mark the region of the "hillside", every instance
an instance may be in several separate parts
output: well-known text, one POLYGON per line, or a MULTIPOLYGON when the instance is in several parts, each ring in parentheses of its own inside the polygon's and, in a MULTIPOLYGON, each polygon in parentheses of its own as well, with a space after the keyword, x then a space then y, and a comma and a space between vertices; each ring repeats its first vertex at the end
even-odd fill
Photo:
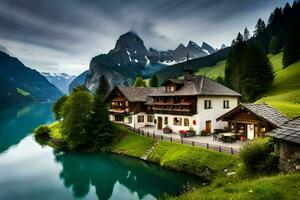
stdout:
MULTIPOLYGON (((288 117, 292 118, 300 115, 300 83, 299 79, 300 75, 300 61, 297 62, 284 69, 282 65, 282 60, 283 52, 275 55, 269 54, 268 56, 271 63, 272 63, 275 74, 274 84, 270 92, 266 96, 256 102, 259 103, 266 103, 276 108, 287 115, 288 117)), ((211 67, 207 67, 199 69, 195 74, 200 75, 207 74, 205 75, 211 78, 215 78, 220 75, 220 76, 224 76, 224 72, 226 61, 224 60, 219 62, 215 65, 211 67)))
POLYGON ((47 79, 38 72, 27 67, 20 61, 16 58, 9 55, 1 51, 0 52, 0 104, 24 103, 32 101, 37 102, 55 101, 63 93, 48 81, 47 79))
POLYGON ((276 74, 274 84, 271 90, 267 95, 267 96, 257 101, 257 103, 262 103, 264 102, 276 108, 287 115, 288 117, 292 118, 300 115, 300 83, 299 79, 300 75, 300 61, 293 64, 282 70, 281 57, 282 59, 282 53, 278 54, 273 56, 273 55, 269 56, 274 68, 276 74))

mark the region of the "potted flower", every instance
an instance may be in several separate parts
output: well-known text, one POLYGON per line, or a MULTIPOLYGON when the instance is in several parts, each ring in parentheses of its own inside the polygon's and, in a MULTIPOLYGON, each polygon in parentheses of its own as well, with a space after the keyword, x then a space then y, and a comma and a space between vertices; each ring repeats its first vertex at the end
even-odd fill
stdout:
POLYGON ((169 134, 172 133, 172 129, 167 126, 166 125, 163 129, 163 133, 165 134, 169 134))
POLYGON ((187 137, 186 131, 184 130, 180 130, 179 132, 180 138, 184 138, 187 137))
POLYGON ((206 136, 207 134, 207 130, 202 130, 200 134, 202 136, 206 136))
POLYGON ((188 137, 190 137, 195 136, 195 132, 193 128, 191 126, 188 131, 186 131, 187 138, 188 137))

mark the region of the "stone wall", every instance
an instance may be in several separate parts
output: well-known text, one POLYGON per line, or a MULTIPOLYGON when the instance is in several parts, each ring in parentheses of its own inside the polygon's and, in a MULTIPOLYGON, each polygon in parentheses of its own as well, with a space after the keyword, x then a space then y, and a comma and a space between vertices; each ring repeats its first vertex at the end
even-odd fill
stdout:
POLYGON ((293 143, 284 141, 281 141, 280 146, 281 144, 280 151, 280 156, 279 169, 285 173, 292 173, 296 171, 300 171, 300 145, 298 144, 293 143))

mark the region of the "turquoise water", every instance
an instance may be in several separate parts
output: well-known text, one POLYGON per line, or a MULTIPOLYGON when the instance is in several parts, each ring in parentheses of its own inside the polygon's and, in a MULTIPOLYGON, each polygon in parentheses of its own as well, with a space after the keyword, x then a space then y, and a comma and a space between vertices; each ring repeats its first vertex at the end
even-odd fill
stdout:
POLYGON ((1 108, 0 119, 0 200, 4 199, 11 200, 26 199, 30 200, 39 199, 45 200, 50 199, 63 199, 61 200, 73 199, 156 199, 165 193, 174 194, 179 194, 187 183, 192 185, 201 183, 193 177, 167 170, 157 165, 143 162, 139 160, 112 154, 98 154, 68 153, 56 151, 49 147, 42 147, 35 142, 31 134, 33 128, 40 124, 53 122, 50 104, 33 104, 26 106, 20 106, 1 108))

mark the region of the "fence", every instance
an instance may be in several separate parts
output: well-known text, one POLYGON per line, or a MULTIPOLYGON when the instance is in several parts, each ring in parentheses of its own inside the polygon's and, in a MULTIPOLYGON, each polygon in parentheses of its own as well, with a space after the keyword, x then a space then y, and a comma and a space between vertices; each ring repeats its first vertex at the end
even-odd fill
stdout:
POLYGON ((134 132, 138 134, 146 137, 153 138, 159 140, 172 142, 177 143, 184 144, 196 147, 202 147, 208 149, 214 150, 220 152, 222 152, 230 154, 239 154, 239 149, 230 147, 228 147, 217 145, 206 143, 199 142, 195 141, 186 140, 183 138, 175 138, 175 137, 158 134, 155 133, 155 131, 151 132, 138 129, 125 125, 124 124, 125 127, 134 132))

